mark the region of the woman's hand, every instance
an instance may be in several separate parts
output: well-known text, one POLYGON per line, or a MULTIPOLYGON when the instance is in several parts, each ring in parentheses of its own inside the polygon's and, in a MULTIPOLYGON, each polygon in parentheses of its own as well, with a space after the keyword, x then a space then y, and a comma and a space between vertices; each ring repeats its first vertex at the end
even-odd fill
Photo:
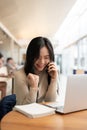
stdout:
POLYGON ((54 62, 52 62, 48 64, 48 72, 52 79, 56 79, 57 77, 58 71, 56 65, 55 66, 54 62))
POLYGON ((28 75, 28 80, 31 87, 38 89, 39 77, 40 76, 30 73, 28 75))

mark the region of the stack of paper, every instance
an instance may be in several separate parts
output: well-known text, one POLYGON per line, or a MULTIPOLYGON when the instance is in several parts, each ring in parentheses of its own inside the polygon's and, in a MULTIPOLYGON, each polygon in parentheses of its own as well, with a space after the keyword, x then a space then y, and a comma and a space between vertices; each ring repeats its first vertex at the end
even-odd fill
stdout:
POLYGON ((14 108, 14 110, 18 111, 24 114, 29 117, 33 118, 45 116, 55 114, 55 109, 45 106, 41 104, 35 103, 30 103, 32 104, 22 105, 16 105, 14 108))

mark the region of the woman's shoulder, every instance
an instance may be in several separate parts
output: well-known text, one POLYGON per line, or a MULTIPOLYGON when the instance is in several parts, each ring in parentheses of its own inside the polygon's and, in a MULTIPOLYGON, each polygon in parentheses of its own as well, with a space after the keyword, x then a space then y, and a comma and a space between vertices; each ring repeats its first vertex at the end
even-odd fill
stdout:
POLYGON ((19 69, 14 72, 14 75, 17 76, 21 76, 25 75, 24 68, 25 67, 23 67, 19 69))

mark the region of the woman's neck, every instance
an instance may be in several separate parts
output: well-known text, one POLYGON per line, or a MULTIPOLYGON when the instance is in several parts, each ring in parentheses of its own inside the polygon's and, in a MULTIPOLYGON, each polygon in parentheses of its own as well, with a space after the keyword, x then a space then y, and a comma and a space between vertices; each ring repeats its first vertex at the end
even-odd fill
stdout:
POLYGON ((38 71, 38 70, 34 68, 34 71, 36 75, 40 75, 42 72, 43 71, 38 71))

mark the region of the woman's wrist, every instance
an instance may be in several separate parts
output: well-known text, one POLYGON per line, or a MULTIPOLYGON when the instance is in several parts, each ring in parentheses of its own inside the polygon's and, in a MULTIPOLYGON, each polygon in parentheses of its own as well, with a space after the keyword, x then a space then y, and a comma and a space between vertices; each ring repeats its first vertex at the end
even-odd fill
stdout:
POLYGON ((30 86, 30 88, 37 90, 38 90, 38 87, 36 86, 30 86))

